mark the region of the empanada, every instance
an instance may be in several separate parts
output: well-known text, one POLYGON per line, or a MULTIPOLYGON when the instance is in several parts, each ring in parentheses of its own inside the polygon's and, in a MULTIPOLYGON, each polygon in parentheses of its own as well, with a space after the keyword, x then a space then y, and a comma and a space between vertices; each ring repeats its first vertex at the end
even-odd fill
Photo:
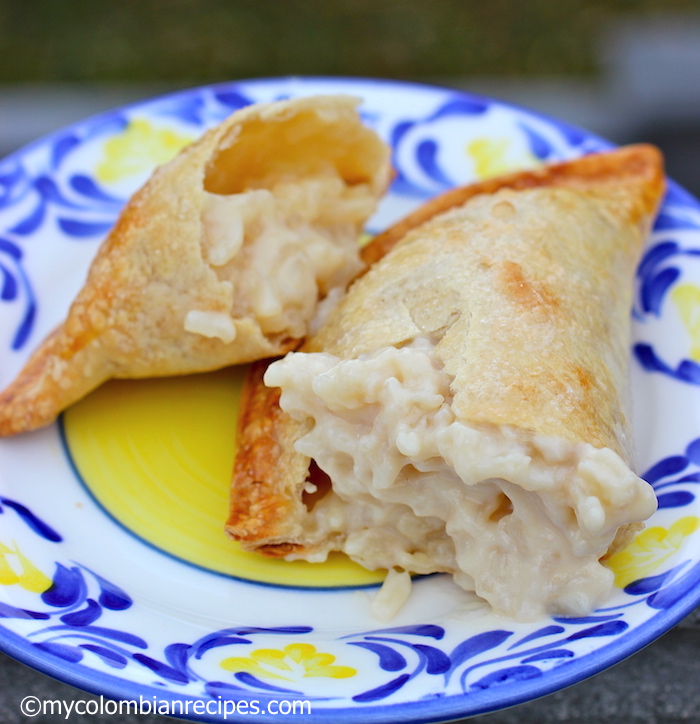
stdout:
POLYGON ((132 197, 99 252, 65 322, 41 344, 17 378, 0 396, 0 436, 31 430, 53 421, 60 411, 109 378, 132 378, 191 373, 262 358, 290 350, 306 335, 320 299, 342 292, 361 267, 357 239, 390 179, 390 150, 373 131, 362 124, 356 109, 359 100, 346 96, 317 96, 250 106, 237 112, 155 172, 145 186, 132 197))
POLYGON ((373 242, 378 261, 359 279, 303 348, 268 366, 256 364, 248 381, 227 531, 247 548, 290 559, 323 560, 330 550, 341 550, 369 569, 401 569, 412 573, 451 572, 458 584, 486 599, 496 611, 525 621, 546 613, 585 614, 609 596, 613 575, 600 560, 657 507, 653 489, 632 471, 634 453, 630 427, 628 377, 631 297, 634 272, 664 189, 661 154, 651 146, 635 146, 449 192, 373 242))

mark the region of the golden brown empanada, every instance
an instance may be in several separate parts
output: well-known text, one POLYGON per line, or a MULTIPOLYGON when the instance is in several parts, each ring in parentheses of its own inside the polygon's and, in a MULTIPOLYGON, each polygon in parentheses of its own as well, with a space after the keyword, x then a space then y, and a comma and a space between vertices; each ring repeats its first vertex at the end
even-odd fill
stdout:
POLYGON ((34 429, 53 421, 60 411, 109 378, 133 378, 197 372, 266 357, 290 350, 306 335, 320 298, 340 293, 363 266, 358 256, 358 236, 390 179, 389 148, 361 122, 356 109, 357 99, 345 96, 320 96, 248 106, 202 136, 170 163, 156 171, 144 187, 133 196, 101 248, 64 324, 44 341, 15 380, 0 396, 0 436, 34 429))
POLYGON ((378 259, 356 283, 303 348, 268 366, 254 365, 247 383, 227 531, 249 549, 289 559, 323 560, 330 550, 340 550, 368 568, 402 569, 413 573, 450 572, 461 587, 475 591, 501 613, 524 620, 548 613, 584 614, 607 598, 613 575, 599 561, 657 507, 653 489, 634 473, 628 397, 629 329, 633 274, 664 189, 661 154, 651 146, 635 146, 457 190, 435 200, 373 242, 364 255, 378 259))

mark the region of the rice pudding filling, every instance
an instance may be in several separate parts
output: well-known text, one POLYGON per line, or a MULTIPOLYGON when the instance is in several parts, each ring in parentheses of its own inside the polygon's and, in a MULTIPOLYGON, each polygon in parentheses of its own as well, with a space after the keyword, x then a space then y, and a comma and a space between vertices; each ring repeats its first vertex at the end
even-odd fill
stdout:
POLYGON ((338 289, 343 291, 362 268, 357 241, 365 221, 374 209, 375 195, 369 183, 352 183, 345 179, 331 163, 303 179, 272 176, 255 180, 255 184, 235 194, 223 194, 206 191, 202 216, 203 226, 202 251, 205 259, 215 271, 220 281, 231 288, 231 313, 206 313, 191 309, 185 320, 185 330, 230 342, 236 337, 236 320, 255 319, 263 335, 301 338, 307 334, 319 301, 338 289))
POLYGON ((421 335, 400 347, 387 347, 351 360, 324 353, 291 353, 268 368, 264 383, 281 389, 280 408, 304 425, 305 434, 295 442, 296 450, 311 459, 329 476, 333 488, 310 509, 308 529, 317 531, 320 540, 330 535, 338 548, 369 569, 402 568, 414 573, 449 572, 460 586, 486 599, 497 612, 525 621, 547 613, 574 615, 587 613, 609 597, 614 575, 600 561, 614 542, 619 528, 648 517, 657 505, 651 487, 632 472, 615 451, 515 427, 471 422, 460 418, 453 406, 452 379, 442 366, 439 341, 421 335))

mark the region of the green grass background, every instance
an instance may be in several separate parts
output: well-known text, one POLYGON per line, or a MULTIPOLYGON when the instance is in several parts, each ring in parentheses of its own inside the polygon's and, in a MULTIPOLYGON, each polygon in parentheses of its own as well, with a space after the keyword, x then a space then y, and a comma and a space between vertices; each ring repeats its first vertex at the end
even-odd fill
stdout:
POLYGON ((61 82, 210 82, 236 78, 298 74, 354 75, 416 80, 480 75, 507 76, 592 75, 599 71, 601 34, 613 19, 675 11, 700 10, 698 0, 373 0, 0 0, 0 82, 56 81, 61 82))

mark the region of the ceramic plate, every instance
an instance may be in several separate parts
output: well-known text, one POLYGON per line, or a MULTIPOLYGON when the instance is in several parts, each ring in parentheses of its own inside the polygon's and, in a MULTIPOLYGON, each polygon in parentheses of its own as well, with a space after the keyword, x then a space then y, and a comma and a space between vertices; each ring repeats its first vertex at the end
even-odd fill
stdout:
MULTIPOLYGON (((672 182, 637 275, 634 312, 633 377, 640 469, 657 490, 660 509, 628 549, 610 559, 617 586, 607 605, 584 618, 548 618, 526 624, 513 623, 468 600, 445 575, 417 579, 410 601, 390 624, 381 625, 368 614, 377 578, 339 557, 320 565, 269 561, 242 553, 222 535, 241 369, 166 380, 109 383, 69 410, 52 427, 0 442, 0 646, 13 657, 67 682, 110 698, 146 702, 178 717, 217 721, 256 714, 261 721, 278 721, 278 710, 291 722, 307 720, 309 706, 319 722, 439 722, 510 706, 573 684, 645 646, 699 604, 700 566, 700 204, 672 182)), ((397 173, 390 192, 369 224, 370 233, 380 230, 429 198, 456 184, 600 150, 609 144, 588 133, 530 111, 448 89, 399 83, 346 79, 279 79, 226 84, 181 92, 94 117, 29 146, 0 163, 0 385, 8 384, 34 347, 64 315, 99 244, 125 201, 157 165, 236 109, 252 102, 339 91, 361 96, 363 119, 391 144, 397 173)))

